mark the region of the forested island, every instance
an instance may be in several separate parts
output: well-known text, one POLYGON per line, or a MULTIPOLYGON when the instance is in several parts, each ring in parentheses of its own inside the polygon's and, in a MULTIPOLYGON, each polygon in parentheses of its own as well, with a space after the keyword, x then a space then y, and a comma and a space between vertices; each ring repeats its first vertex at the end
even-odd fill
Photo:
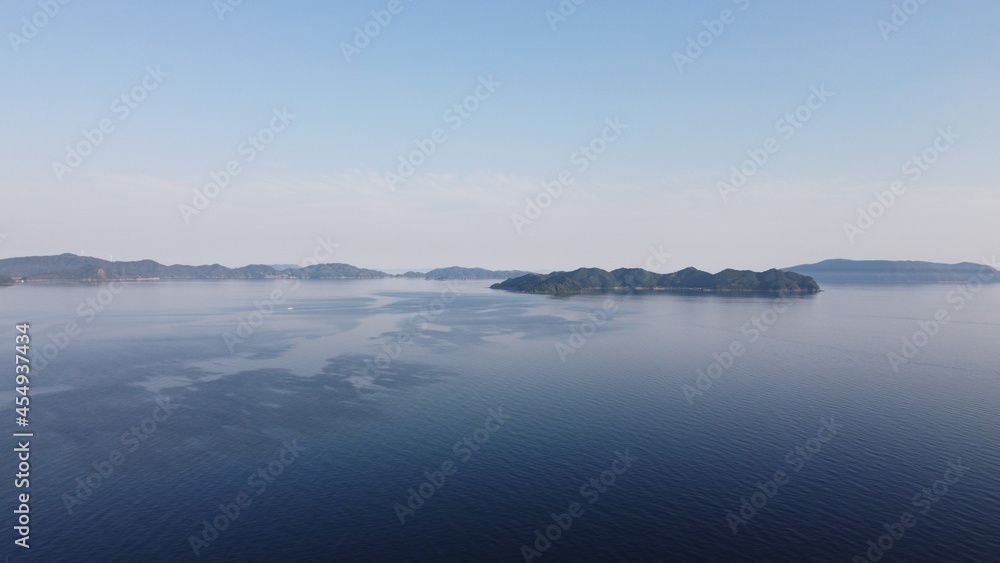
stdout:
POLYGON ((483 279, 507 279, 517 277, 531 273, 531 272, 515 270, 489 270, 481 268, 470 268, 454 266, 455 267, 439 268, 431 270, 425 274, 417 272, 412 277, 422 277, 426 279, 433 280, 466 279, 470 280, 483 279))
POLYGON ((813 278, 795 273, 773 269, 762 272, 729 269, 713 274, 691 267, 669 274, 660 274, 639 268, 621 268, 609 271, 597 268, 582 268, 568 272, 559 271, 544 275, 529 274, 494 284, 490 288, 529 293, 565 294, 592 291, 606 291, 630 289, 639 290, 651 290, 780 293, 803 294, 817 293, 822 290, 813 278))

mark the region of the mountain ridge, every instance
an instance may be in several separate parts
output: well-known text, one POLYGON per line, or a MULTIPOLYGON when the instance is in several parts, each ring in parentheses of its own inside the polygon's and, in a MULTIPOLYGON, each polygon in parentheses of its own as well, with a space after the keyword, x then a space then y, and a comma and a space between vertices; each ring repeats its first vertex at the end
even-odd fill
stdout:
POLYGON ((517 270, 489 270, 481 268, 471 268, 455 266, 432 269, 423 276, 427 279, 437 280, 460 279, 506 279, 523 276, 533 272, 517 270))
MULTIPOLYGON (((134 261, 111 261, 68 253, 57 255, 20 257, 0 259, 0 276, 9 276, 12 284, 19 280, 30 281, 70 281, 89 282, 112 281, 137 281, 169 279, 375 279, 399 277, 440 280, 449 279, 503 279, 528 272, 513 270, 496 271, 479 268, 448 267, 435 269, 426 273, 416 272, 394 275, 377 270, 361 268, 349 264, 337 263, 318 264, 302 267, 288 267, 284 264, 278 265, 281 269, 267 265, 254 264, 235 268, 230 268, 217 264, 194 266, 178 264, 165 265, 150 259, 134 261)), ((4 285, 1 277, 0 285, 4 285)))
POLYGON ((800 265, 781 269, 788 272, 792 270, 815 278, 820 283, 890 284, 969 282, 974 276, 982 281, 995 283, 1000 282, 1000 272, 991 266, 969 262, 950 264, 922 261, 858 260, 843 259, 829 259, 817 263, 800 265))
MULTIPOLYGON (((68 281, 72 282, 135 281, 166 279, 354 279, 407 278, 435 280, 456 279, 484 280, 489 279, 523 279, 518 285, 540 284, 531 291, 545 293, 631 287, 649 287, 657 289, 688 289, 726 291, 770 291, 766 286, 775 275, 771 273, 768 281, 750 277, 775 272, 791 273, 810 278, 815 284, 824 283, 893 284, 966 282, 976 276, 983 282, 1000 282, 1000 272, 991 266, 968 262, 949 264, 921 261, 864 260, 832 259, 759 273, 746 270, 724 270, 714 275, 691 267, 672 274, 659 274, 638 268, 620 268, 609 272, 598 268, 580 268, 571 272, 555 272, 539 274, 518 270, 493 270, 455 266, 402 274, 392 274, 341 263, 332 263, 279 269, 272 266, 256 264, 230 268, 217 264, 194 266, 178 264, 165 265, 150 259, 131 261, 111 261, 68 253, 57 255, 20 257, 0 259, 0 285, 10 285, 19 281, 68 281), (751 289, 763 284, 766 289, 751 289)), ((499 289, 508 289, 511 285, 494 284, 499 289)), ((785 280, 789 288, 795 290, 793 281, 785 280)))
POLYGON ((669 274, 660 274, 639 268, 619 268, 609 272, 599 268, 581 268, 571 271, 556 271, 549 274, 530 274, 491 285, 491 289, 498 289, 526 293, 564 294, 591 291, 605 291, 626 289, 651 290, 737 292, 776 293, 816 293, 822 290, 813 278, 795 273, 773 269, 762 272, 728 269, 712 274, 691 267, 669 274))

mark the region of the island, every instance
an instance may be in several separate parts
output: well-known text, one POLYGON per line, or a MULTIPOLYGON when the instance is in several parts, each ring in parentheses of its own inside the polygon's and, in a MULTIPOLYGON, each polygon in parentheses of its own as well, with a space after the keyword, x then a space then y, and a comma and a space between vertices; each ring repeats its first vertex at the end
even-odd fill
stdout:
POLYGON ((468 280, 505 279, 523 276, 532 273, 527 271, 511 270, 491 270, 480 268, 470 268, 454 266, 452 267, 434 269, 428 272, 424 275, 425 279, 432 280, 468 280))
POLYGON ((286 264, 270 265, 252 265, 230 268, 217 264, 196 266, 184 265, 165 265, 149 259, 134 261, 110 261, 97 258, 66 253, 61 255, 35 256, 0 259, 0 286, 6 278, 13 284, 18 280, 30 282, 78 282, 87 283, 117 281, 260 279, 297 279, 320 280, 407 278, 434 280, 463 279, 469 280, 486 279, 494 280, 520 276, 530 272, 515 270, 489 270, 481 268, 453 267, 435 269, 425 273, 413 272, 397 275, 340 263, 325 263, 299 267, 286 264))
POLYGON ((762 272, 728 269, 715 274, 689 267, 670 274, 660 274, 639 268, 621 268, 609 271, 597 268, 582 268, 568 272, 559 271, 548 274, 528 274, 491 285, 490 288, 526 293, 564 294, 594 291, 635 290, 666 291, 731 292, 810 294, 822 291, 813 278, 796 273, 773 269, 762 272))
POLYGON ((12 278, 6 275, 0 274, 0 286, 6 286, 15 285, 16 281, 12 278))
POLYGON ((817 263, 794 266, 785 270, 793 270, 813 277, 822 283, 841 284, 891 284, 965 283, 974 278, 987 283, 1000 283, 1000 272, 991 266, 969 262, 949 264, 920 261, 865 260, 829 259, 817 263))

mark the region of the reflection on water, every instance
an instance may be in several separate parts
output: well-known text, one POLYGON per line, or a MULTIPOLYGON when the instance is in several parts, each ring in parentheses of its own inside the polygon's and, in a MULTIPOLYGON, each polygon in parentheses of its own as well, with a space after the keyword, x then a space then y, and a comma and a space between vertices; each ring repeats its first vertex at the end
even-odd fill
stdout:
POLYGON ((245 281, 128 283, 98 310, 87 303, 102 291, 97 285, 21 285, 0 290, 3 323, 30 322, 37 361, 32 384, 34 538, 33 561, 194 559, 188 541, 287 440, 300 439, 306 449, 198 559, 222 561, 499 561, 522 560, 520 547, 534 541, 533 532, 580 497, 580 486, 609 467, 615 451, 628 448, 637 461, 552 545, 544 560, 848 561, 912 504, 912 496, 939 479, 948 461, 958 458, 971 468, 892 550, 892 557, 905 561, 994 560, 1000 549, 997 428, 1000 288, 988 285, 959 311, 946 299, 951 286, 873 287, 828 286, 822 294, 776 302, 773 297, 670 294, 596 294, 559 298, 492 291, 484 281, 443 282, 394 279, 329 282, 245 281), (498 406, 512 416, 401 526, 392 507, 421 485, 498 406), (792 476, 734 535, 726 517, 779 469, 792 476), (943 307, 950 318, 895 373, 888 357, 943 307), (832 417, 844 427, 796 472, 786 459, 832 417), (125 460, 68 513, 65 499, 117 449, 125 460), (179 406, 149 433, 141 426, 164 398, 179 406), (127 438, 137 426, 143 440, 127 438))

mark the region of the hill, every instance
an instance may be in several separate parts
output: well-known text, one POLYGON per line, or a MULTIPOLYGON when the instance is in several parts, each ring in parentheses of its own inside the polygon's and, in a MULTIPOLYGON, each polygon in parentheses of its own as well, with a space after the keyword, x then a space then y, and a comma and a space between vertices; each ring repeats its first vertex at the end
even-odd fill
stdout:
POLYGON ((358 268, 347 264, 325 264, 279 271, 268 265, 250 265, 237 268, 229 268, 217 264, 197 266, 179 265, 166 266, 151 260, 129 261, 109 261, 91 257, 84 257, 71 254, 13 258, 0 260, 0 273, 19 279, 23 277, 30 281, 97 281, 163 279, 253 279, 286 278, 319 279, 376 278, 391 277, 383 272, 358 268))
POLYGON ((788 293, 815 293, 821 290, 813 278, 793 272, 785 272, 774 269, 763 272, 741 271, 729 269, 712 274, 690 267, 671 274, 659 274, 639 268, 620 268, 610 272, 597 268, 582 268, 569 272, 553 272, 546 275, 530 274, 493 284, 490 288, 529 293, 541 293, 560 294, 588 291, 631 289, 654 290, 683 290, 729 292, 788 293))
POLYGON ((812 264, 800 265, 785 269, 808 275, 823 283, 892 284, 967 282, 971 278, 977 276, 981 270, 984 276, 989 276, 991 282, 1000 282, 997 270, 989 266, 968 262, 949 264, 915 261, 861 260, 832 259, 812 264))
POLYGON ((502 270, 498 271, 479 268, 456 267, 439 268, 431 270, 424 275, 425 279, 437 280, 460 279, 505 279, 522 276, 530 273, 530 272, 514 270, 502 270))
POLYGON ((496 271, 478 268, 451 267, 434 269, 427 273, 411 272, 395 276, 376 270, 360 268, 347 264, 320 264, 301 268, 285 264, 273 265, 250 265, 237 268, 230 268, 217 264, 197 266, 179 265, 164 265, 152 260, 128 261, 111 261, 67 253, 59 255, 10 258, 0 260, 0 272, 16 279, 24 278, 30 281, 97 281, 171 279, 260 279, 283 278, 316 279, 372 279, 394 277, 440 280, 451 279, 503 279, 520 276, 528 273, 521 271, 496 271))
POLYGON ((335 264, 320 264, 303 268, 289 269, 284 272, 293 277, 308 279, 367 279, 391 277, 390 275, 380 271, 360 268, 351 265, 334 263, 335 264))

